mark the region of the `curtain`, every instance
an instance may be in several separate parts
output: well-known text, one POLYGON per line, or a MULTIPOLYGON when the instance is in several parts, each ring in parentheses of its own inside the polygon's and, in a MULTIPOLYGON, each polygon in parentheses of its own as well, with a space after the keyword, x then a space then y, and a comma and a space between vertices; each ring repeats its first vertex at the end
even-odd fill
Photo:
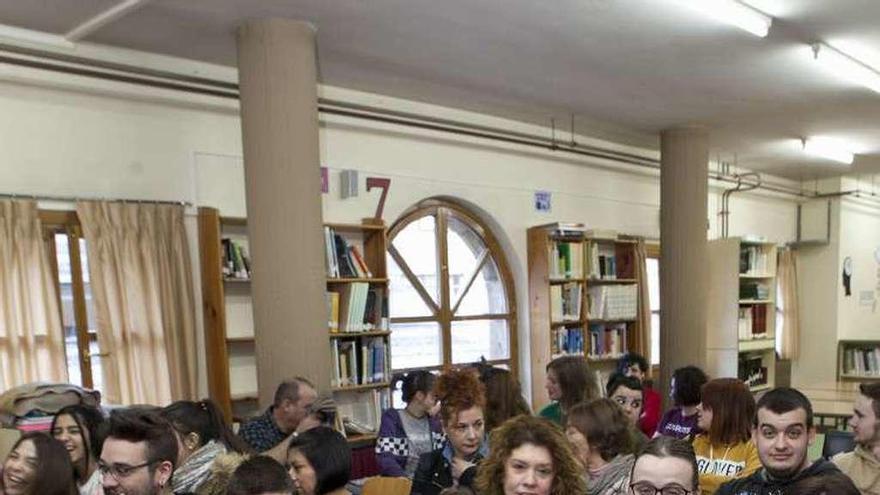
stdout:
POLYGON ((798 298, 797 269, 797 254, 795 250, 787 248, 779 250, 777 268, 777 289, 780 297, 777 303, 782 313, 777 315, 782 317, 783 321, 781 332, 781 345, 780 352, 781 358, 793 360, 799 357, 799 335, 798 298))
POLYGON ((173 400, 196 399, 195 308, 191 265, 183 217, 183 207, 178 205, 134 204, 89 201, 77 203, 77 210, 87 244, 91 282, 95 307, 99 346, 102 352, 110 354, 103 360, 105 388, 103 392, 107 402, 118 404, 145 404, 164 405, 173 400))
POLYGON ((43 238, 36 201, 0 200, 0 389, 4 390, 30 382, 39 381, 67 382, 67 371, 63 344, 64 340, 59 304, 52 266, 43 238))
POLYGON ((635 248, 636 276, 638 284, 638 303, 637 314, 638 330, 633 340, 634 348, 630 350, 646 357, 650 364, 651 358, 650 354, 651 348, 651 311, 650 304, 647 271, 647 255, 645 241, 639 238, 635 248))

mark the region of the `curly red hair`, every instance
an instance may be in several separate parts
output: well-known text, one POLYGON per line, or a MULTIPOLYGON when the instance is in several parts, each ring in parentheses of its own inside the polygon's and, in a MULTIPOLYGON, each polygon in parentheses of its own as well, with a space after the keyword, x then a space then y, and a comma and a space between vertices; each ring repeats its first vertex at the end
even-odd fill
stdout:
POLYGON ((441 374, 437 380, 434 387, 435 394, 441 402, 440 414, 444 424, 450 424, 456 420, 459 413, 468 409, 475 407, 485 408, 485 388, 473 369, 452 369, 441 374))

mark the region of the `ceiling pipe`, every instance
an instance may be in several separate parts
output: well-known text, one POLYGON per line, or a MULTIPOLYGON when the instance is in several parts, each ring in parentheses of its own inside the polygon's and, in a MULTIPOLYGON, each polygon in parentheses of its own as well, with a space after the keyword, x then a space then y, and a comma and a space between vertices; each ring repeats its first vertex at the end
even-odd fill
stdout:
POLYGON ((65 34, 64 38, 71 42, 76 42, 81 40, 90 34, 107 25, 123 17, 129 13, 139 8, 150 0, 126 0, 121 3, 107 9, 99 13, 90 19, 82 23, 65 34))
POLYGON ((736 181, 736 186, 725 190, 722 194, 722 206, 719 215, 721 218, 721 238, 727 238, 729 234, 729 221, 730 211, 729 204, 730 198, 734 193, 750 191, 760 187, 761 183, 761 175, 755 172, 740 174, 735 174, 732 176, 736 181), (755 179, 755 183, 743 183, 742 178, 751 177, 755 179))

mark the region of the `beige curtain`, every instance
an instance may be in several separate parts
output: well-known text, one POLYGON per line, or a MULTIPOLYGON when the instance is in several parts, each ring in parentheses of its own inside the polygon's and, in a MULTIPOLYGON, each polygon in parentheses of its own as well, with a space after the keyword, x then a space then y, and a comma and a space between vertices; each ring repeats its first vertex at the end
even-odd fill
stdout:
POLYGON ((43 238, 36 201, 0 200, 0 389, 4 390, 33 381, 67 381, 67 371, 63 343, 64 339, 58 299, 52 266, 43 238))
POLYGON ((102 352, 110 352, 103 360, 106 402, 120 404, 146 404, 163 405, 173 400, 194 399, 196 392, 195 309, 191 265, 181 205, 129 204, 113 202, 79 202, 77 208, 89 255, 89 268, 96 311, 99 345, 102 352))
POLYGON ((638 303, 637 318, 639 331, 635 335, 633 340, 634 344, 632 351, 646 357, 650 364, 651 358, 650 354, 651 348, 651 314, 646 261, 647 257, 645 241, 641 238, 637 243, 635 248, 636 276, 638 283, 638 303))
POLYGON ((778 254, 777 275, 778 291, 781 296, 781 304, 783 322, 782 329, 780 354, 783 359, 797 359, 799 355, 799 333, 798 300, 797 265, 797 252, 791 249, 781 249, 778 254))

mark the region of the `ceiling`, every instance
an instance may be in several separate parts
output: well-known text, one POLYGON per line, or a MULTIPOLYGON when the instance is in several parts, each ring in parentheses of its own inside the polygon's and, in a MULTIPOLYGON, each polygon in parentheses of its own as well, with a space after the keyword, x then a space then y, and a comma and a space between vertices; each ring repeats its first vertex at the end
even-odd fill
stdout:
MULTIPOLYGON (((370 0, 153 0, 89 35, 84 41, 148 51, 235 66, 235 27, 247 19, 281 17, 307 20, 317 25, 320 77, 327 84, 456 107, 547 125, 552 117, 567 124, 574 113, 577 132, 655 147, 660 129, 683 124, 702 124, 712 131, 712 157, 793 179, 806 180, 832 175, 880 173, 880 95, 849 83, 823 70, 810 57, 809 41, 824 40, 880 68, 880 0, 748 0, 750 4, 775 17, 769 36, 762 39, 702 15, 671 0, 370 0), (803 156, 798 139, 816 135, 840 138, 859 154, 851 167, 803 156)), ((121 0, 0 0, 0 23, 62 34, 121 0)))

